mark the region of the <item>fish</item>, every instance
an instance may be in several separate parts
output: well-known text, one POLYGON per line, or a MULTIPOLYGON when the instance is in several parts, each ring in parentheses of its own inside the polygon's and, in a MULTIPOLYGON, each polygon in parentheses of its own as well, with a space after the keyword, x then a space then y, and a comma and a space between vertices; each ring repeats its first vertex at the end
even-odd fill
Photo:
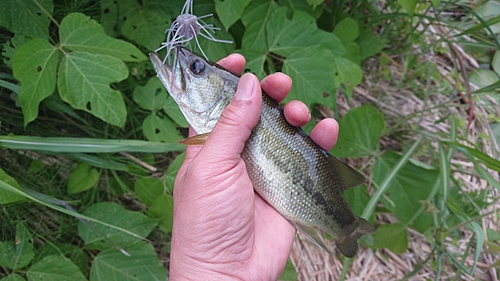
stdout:
MULTIPOLYGON (((245 144, 241 156, 246 165, 248 174, 255 191, 270 205, 310 240, 333 256, 335 252, 326 245, 322 233, 329 233, 334 240, 338 250, 346 257, 354 257, 358 250, 358 240, 362 235, 374 233, 376 228, 364 219, 355 215, 342 194, 347 189, 365 183, 364 176, 320 147, 299 127, 293 126, 286 121, 282 107, 263 91, 262 111, 258 122, 245 144)), ((215 125, 222 112, 234 97, 240 77, 221 66, 207 60, 183 47, 177 46, 175 51, 173 65, 165 64, 156 52, 150 53, 150 59, 163 85, 178 105, 188 122, 198 134, 183 141, 189 145, 202 145, 215 125)))

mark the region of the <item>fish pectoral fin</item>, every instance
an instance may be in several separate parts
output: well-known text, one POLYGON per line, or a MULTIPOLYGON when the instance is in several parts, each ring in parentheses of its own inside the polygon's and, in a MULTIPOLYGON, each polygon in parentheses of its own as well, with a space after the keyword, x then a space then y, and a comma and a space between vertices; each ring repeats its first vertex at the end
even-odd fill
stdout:
POLYGON ((316 227, 312 226, 305 225, 297 222, 290 221, 291 224, 315 244, 327 252, 331 255, 335 255, 334 254, 325 243, 324 240, 319 233, 316 227))
POLYGON ((331 155, 329 155, 330 161, 336 173, 336 177, 340 180, 340 183, 343 189, 343 190, 363 184, 366 180, 364 176, 360 173, 338 159, 331 155))
POLYGON ((196 146, 204 145, 210 134, 211 133, 202 133, 204 134, 199 134, 194 136, 183 139, 178 142, 179 144, 190 145, 198 145, 196 146))
POLYGON ((363 218, 358 217, 358 225, 354 231, 345 239, 342 241, 336 241, 336 245, 340 252, 346 257, 351 258, 355 256, 358 250, 358 244, 357 240, 362 236, 366 234, 370 234, 375 232, 376 228, 363 218))

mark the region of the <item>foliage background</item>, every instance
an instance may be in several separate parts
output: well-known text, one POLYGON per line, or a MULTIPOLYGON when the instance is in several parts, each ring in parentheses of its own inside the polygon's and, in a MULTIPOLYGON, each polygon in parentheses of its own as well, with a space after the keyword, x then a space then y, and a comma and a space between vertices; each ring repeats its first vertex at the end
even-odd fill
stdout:
MULTIPOLYGON (((276 71, 285 72, 293 78, 294 86, 287 100, 300 99, 310 107, 314 118, 305 128, 306 132, 322 117, 338 118, 342 133, 332 154, 343 158, 368 176, 367 185, 348 190, 345 195, 354 211, 379 226, 377 232, 361 239, 365 248, 354 261, 340 256, 328 257, 336 266, 323 265, 326 278, 407 279, 413 278, 498 279, 500 240, 498 215, 500 118, 499 102, 500 48, 499 39, 500 1, 358 1, 278 0, 199 1, 194 2, 194 15, 215 14, 205 21, 221 28, 214 37, 233 40, 234 44, 221 44, 200 38, 200 45, 210 59, 215 61, 233 52, 243 53, 247 60, 247 69, 261 77, 276 71), (380 264, 385 260, 409 259, 405 267, 394 273, 368 271, 362 265, 372 254, 380 264), (425 250, 416 251, 414 236, 425 250)), ((179 110, 157 79, 147 55, 165 40, 165 31, 180 12, 184 1, 138 0, 114 1, 6 0, 0 8, 0 41, 2 48, 0 70, 0 223, 0 280, 167 280, 169 247, 173 204, 171 194, 176 173, 183 159, 183 146, 176 144, 186 133, 187 124, 179 110)), ((298 240, 291 258, 302 279, 322 278, 305 265, 312 249, 298 240)), ((291 262, 282 276, 282 280, 295 280, 297 275, 291 262)))

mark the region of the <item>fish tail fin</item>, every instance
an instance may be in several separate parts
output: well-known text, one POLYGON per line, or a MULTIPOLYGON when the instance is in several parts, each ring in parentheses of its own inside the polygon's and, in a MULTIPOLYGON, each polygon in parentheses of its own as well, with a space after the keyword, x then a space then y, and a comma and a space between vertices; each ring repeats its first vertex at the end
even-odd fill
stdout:
POLYGON ((375 232, 376 228, 363 218, 358 217, 358 224, 356 228, 347 238, 342 241, 336 241, 336 245, 340 252, 346 257, 351 258, 355 256, 358 250, 358 244, 357 240, 362 236, 366 234, 370 234, 375 232))

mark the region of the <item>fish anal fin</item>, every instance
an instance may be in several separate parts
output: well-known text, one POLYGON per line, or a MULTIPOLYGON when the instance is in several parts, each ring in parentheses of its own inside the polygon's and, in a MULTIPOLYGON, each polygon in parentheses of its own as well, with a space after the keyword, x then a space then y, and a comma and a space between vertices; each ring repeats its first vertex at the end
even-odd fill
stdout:
POLYGON ((363 218, 358 218, 358 224, 355 230, 346 238, 342 240, 337 240, 336 245, 340 252, 346 257, 351 258, 355 256, 358 250, 358 244, 357 240, 362 236, 366 234, 371 234, 375 232, 376 228, 363 218))
POLYGON ((343 189, 343 190, 363 184, 366 180, 364 176, 360 173, 338 159, 331 155, 329 155, 330 162, 332 165, 343 189))
POLYGON ((186 138, 179 141, 179 144, 190 145, 195 145, 197 146, 204 145, 210 133, 205 133, 201 134, 186 138))
POLYGON ((291 224, 315 244, 327 252, 331 255, 335 255, 334 254, 325 243, 324 240, 319 233, 317 228, 313 226, 310 226, 306 225, 296 222, 290 221, 291 224))

